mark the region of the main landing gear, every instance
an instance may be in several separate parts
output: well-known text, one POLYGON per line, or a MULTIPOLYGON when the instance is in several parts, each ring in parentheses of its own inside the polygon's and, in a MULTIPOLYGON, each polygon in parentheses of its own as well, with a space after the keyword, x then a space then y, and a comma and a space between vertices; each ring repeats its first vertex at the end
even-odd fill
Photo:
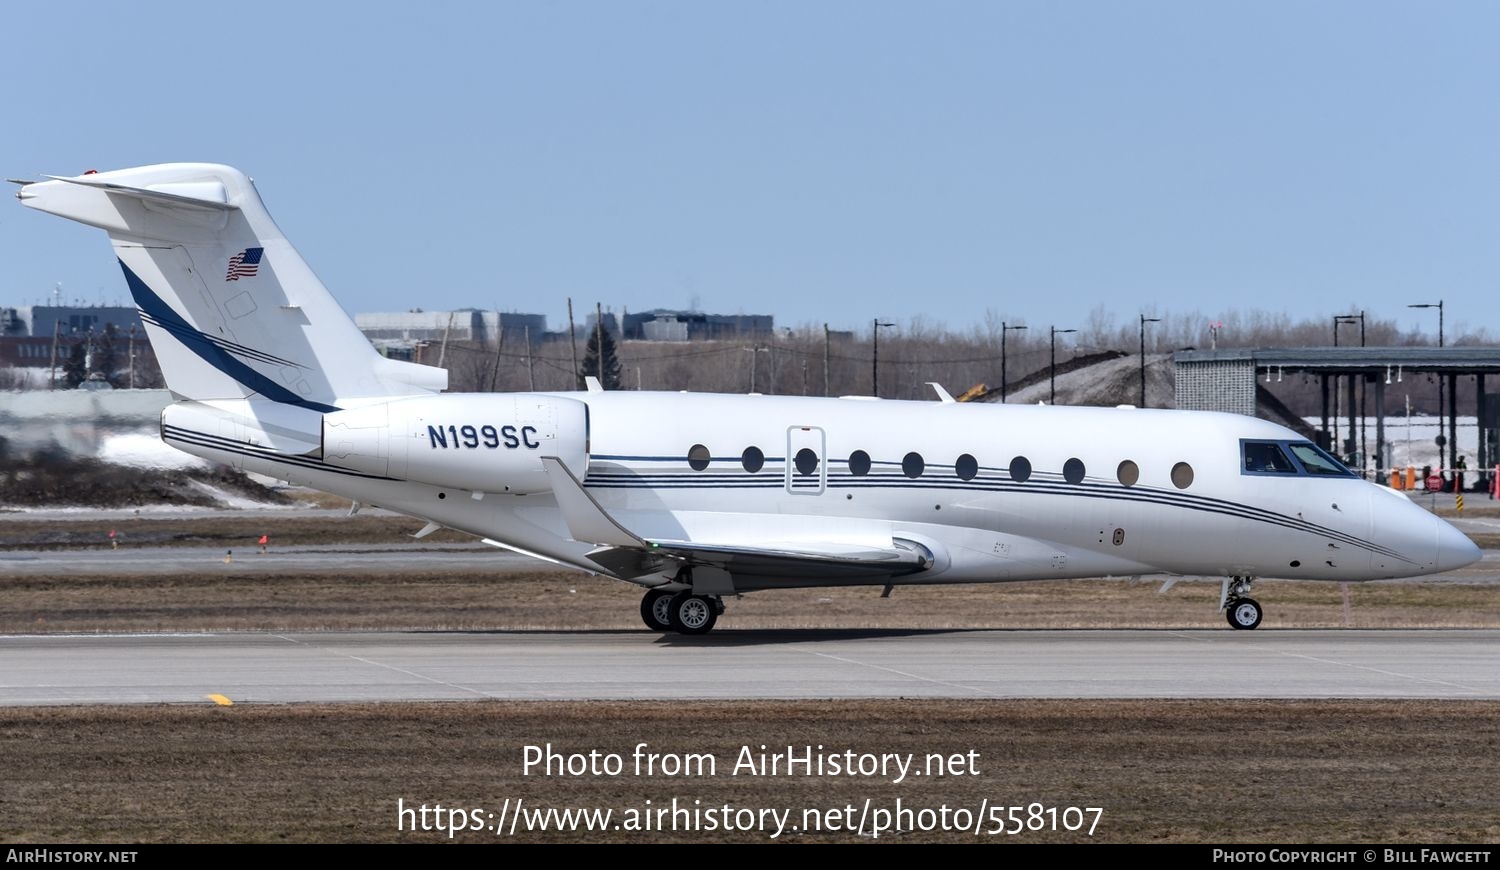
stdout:
POLYGON ((720 596, 696 595, 689 589, 676 592, 654 589, 644 595, 640 608, 643 621, 649 629, 661 632, 674 632, 687 635, 704 635, 713 628, 724 607, 720 596))
POLYGON ((1225 579, 1222 597, 1222 607, 1229 625, 1238 630, 1252 630, 1259 626, 1263 617, 1262 606, 1248 595, 1254 578, 1248 577, 1234 577, 1225 579))
POLYGON ((648 628, 655 631, 666 632, 671 630, 669 611, 669 603, 675 593, 668 591, 656 589, 652 589, 645 594, 641 602, 640 609, 642 618, 648 628))

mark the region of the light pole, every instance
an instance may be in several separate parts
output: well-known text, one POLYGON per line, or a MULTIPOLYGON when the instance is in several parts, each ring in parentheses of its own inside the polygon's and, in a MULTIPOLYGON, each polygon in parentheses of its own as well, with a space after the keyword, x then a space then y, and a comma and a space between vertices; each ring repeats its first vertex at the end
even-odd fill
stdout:
POLYGON ((1156 323, 1161 322, 1161 318, 1148 318, 1141 314, 1140 319, 1140 407, 1146 408, 1146 367, 1145 344, 1145 324, 1150 323, 1156 323))
POLYGON ((1437 302, 1420 302, 1415 305, 1410 305, 1406 308, 1437 308, 1437 347, 1443 347, 1443 300, 1437 300, 1437 302))
MULTIPOLYGON (((1442 433, 1445 403, 1444 398, 1445 375, 1439 369, 1438 376, 1439 410, 1438 418, 1440 431, 1436 441, 1440 451, 1440 458, 1438 464, 1440 468, 1445 464, 1442 455, 1444 450, 1448 449, 1456 453, 1456 447, 1451 447, 1446 444, 1447 440, 1442 433)), ((1444 301, 1440 300, 1436 303, 1430 303, 1408 304, 1408 308, 1426 309, 1437 308, 1439 316, 1438 348, 1444 347, 1444 301)))
POLYGON ((1065 329, 1059 330, 1054 326, 1050 327, 1051 336, 1050 340, 1051 346, 1050 380, 1049 393, 1049 404, 1055 404, 1056 335, 1061 334, 1076 333, 1077 329, 1065 329))
POLYGON ((765 347, 742 347, 741 350, 751 354, 750 363, 749 392, 753 394, 756 390, 755 386, 756 382, 756 365, 758 358, 754 355, 759 352, 769 352, 769 349, 765 347))
POLYGON ((1016 330, 1014 331, 1026 330, 1028 327, 1024 325, 1011 326, 1002 321, 1002 361, 1001 384, 1001 402, 1005 404, 1007 393, 1007 363, 1006 338, 1008 331, 1016 330))
MULTIPOLYGON (((1355 387, 1355 374, 1348 374, 1349 441, 1357 450, 1351 447, 1350 454, 1357 452, 1360 458, 1360 474, 1365 475, 1367 445, 1365 435, 1364 412, 1367 405, 1367 398, 1365 392, 1365 378, 1361 375, 1359 381, 1359 398, 1356 406, 1355 387), (1357 432, 1355 420, 1358 411, 1359 426, 1357 432)), ((1334 330, 1335 346, 1338 346, 1338 327, 1342 324, 1352 324, 1358 322, 1360 326, 1360 346, 1365 347, 1365 313, 1362 311, 1356 314, 1334 316, 1334 330)))
POLYGON ((878 341, 879 329, 883 327, 892 327, 896 325, 891 322, 882 322, 876 317, 873 321, 872 344, 872 395, 878 398, 878 341))
POLYGON ((134 366, 135 360, 135 340, 136 326, 132 324, 129 331, 128 371, 129 387, 132 391, 136 387, 134 366))
POLYGON ((1338 315, 1333 318, 1334 340, 1334 346, 1339 347, 1338 332, 1338 326, 1342 324, 1351 324, 1358 322, 1360 326, 1360 347, 1366 346, 1365 325, 1365 314, 1362 310, 1359 314, 1343 315, 1338 315))

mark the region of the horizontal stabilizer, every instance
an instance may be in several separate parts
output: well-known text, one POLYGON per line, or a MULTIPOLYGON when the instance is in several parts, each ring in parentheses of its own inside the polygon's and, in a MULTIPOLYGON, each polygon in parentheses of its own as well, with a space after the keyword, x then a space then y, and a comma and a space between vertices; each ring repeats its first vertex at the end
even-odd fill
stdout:
POLYGON ((98 179, 91 176, 66 177, 48 175, 47 179, 101 189, 113 194, 119 194, 143 200, 215 211, 226 211, 236 209, 235 205, 229 204, 225 187, 222 183, 211 181, 165 183, 143 188, 130 186, 98 179))

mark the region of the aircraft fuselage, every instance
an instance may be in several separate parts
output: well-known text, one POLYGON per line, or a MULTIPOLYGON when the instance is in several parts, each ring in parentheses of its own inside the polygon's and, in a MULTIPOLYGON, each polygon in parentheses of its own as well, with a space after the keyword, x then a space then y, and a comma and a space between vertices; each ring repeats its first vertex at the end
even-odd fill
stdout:
MULTIPOLYGON (((1398 494, 1351 476, 1270 475, 1244 472, 1242 441, 1301 443, 1300 436, 1273 423, 1236 415, 1125 408, 1085 408, 678 393, 592 392, 547 395, 586 406, 581 465, 572 470, 608 515, 641 537, 755 547, 833 541, 889 545, 892 539, 913 542, 931 551, 931 567, 889 580, 895 583, 962 583, 1164 573, 1355 581, 1433 573, 1473 561, 1473 545, 1456 530, 1398 494)), ((593 544, 575 541, 544 482, 519 495, 483 485, 503 463, 530 463, 559 446, 514 413, 512 395, 445 395, 419 399, 425 413, 406 436, 406 467, 427 467, 430 478, 388 479, 323 445, 322 458, 288 460, 258 444, 254 424, 238 429, 243 445, 232 444, 205 422, 215 415, 253 420, 253 402, 186 403, 199 423, 168 411, 167 441, 190 452, 411 515, 589 570, 601 570, 587 555, 593 544)), ((752 572, 736 578, 736 590, 874 581, 819 577, 815 571, 765 577, 752 572)), ((630 578, 647 586, 661 578, 630 578)))

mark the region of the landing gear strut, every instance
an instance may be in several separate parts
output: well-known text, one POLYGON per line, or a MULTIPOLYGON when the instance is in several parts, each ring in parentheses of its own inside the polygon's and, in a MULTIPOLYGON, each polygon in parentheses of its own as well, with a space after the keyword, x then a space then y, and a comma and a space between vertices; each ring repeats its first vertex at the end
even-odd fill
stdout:
POLYGON ((1221 605, 1230 626, 1238 630, 1252 630, 1259 626, 1263 617, 1262 606, 1248 595, 1254 578, 1248 577, 1226 578, 1221 596, 1221 605))

